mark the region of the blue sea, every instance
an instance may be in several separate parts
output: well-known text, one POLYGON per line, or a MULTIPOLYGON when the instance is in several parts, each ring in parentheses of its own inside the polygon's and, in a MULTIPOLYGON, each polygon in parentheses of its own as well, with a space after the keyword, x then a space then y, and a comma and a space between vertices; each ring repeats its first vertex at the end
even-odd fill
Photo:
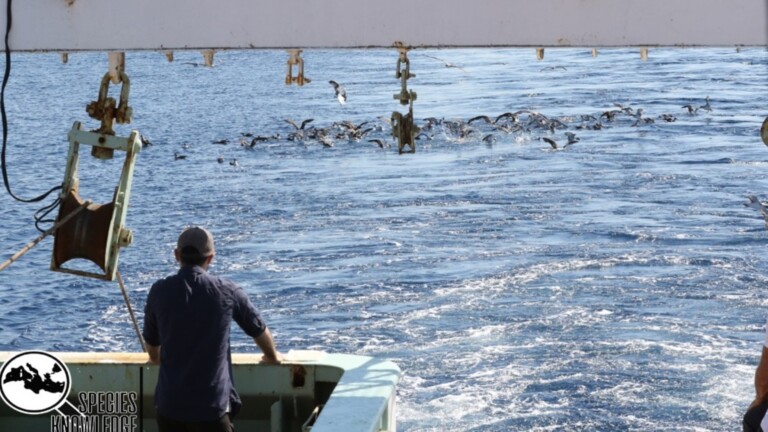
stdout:
MULTIPOLYGON (((149 286, 157 279, 177 271, 172 252, 179 232, 188 225, 206 225, 215 235, 217 255, 211 271, 241 283, 268 321, 280 350, 311 349, 392 359, 404 371, 396 393, 399 431, 735 431, 754 394, 753 381, 768 313, 768 228, 757 209, 745 207, 749 194, 768 201, 768 150, 758 131, 768 112, 768 51, 755 48, 657 48, 643 62, 637 49, 602 49, 594 59, 589 49, 548 49, 540 62, 533 49, 416 49, 409 52, 416 123, 425 130, 412 154, 398 154, 386 121, 394 111, 407 112, 392 96, 400 91, 396 50, 308 50, 303 53, 308 86, 285 86, 286 51, 218 51, 212 68, 205 68, 200 52, 176 52, 173 63, 157 52, 127 52, 133 122, 116 128, 120 136, 136 129, 151 142, 138 156, 127 221, 135 242, 121 252, 119 269, 140 322, 149 286), (329 147, 306 135, 303 140, 286 120, 309 121, 305 130, 325 129, 329 147), (346 121, 370 130, 358 142, 343 136, 346 121), (493 124, 470 118, 520 111, 515 123, 508 116, 493 124), (347 104, 337 102, 330 79, 346 87, 347 104), (566 146, 566 132, 575 133, 579 142, 566 146), (556 150, 543 137, 559 143, 556 150)), ((48 238, 0 275, 0 350, 97 351, 140 351, 118 284, 49 271, 53 239, 48 238)), ((9 123, 6 160, 12 190, 27 199, 63 182, 69 128, 78 120, 91 130, 99 125, 85 113, 108 66, 106 53, 71 53, 66 64, 54 53, 14 54, 6 98, 9 123)), ((2 262, 38 235, 32 215, 45 204, 19 203, 3 192, 0 198, 2 262)), ((111 161, 94 160, 84 150, 80 162, 81 197, 108 202, 120 176, 122 154, 111 161)), ((237 330, 232 341, 235 352, 256 352, 256 346, 237 330)))

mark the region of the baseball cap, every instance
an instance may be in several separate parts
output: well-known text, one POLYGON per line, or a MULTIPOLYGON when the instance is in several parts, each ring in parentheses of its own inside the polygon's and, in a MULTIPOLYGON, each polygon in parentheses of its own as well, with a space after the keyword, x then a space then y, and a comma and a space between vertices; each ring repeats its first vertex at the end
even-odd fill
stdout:
POLYGON ((197 257, 208 257, 214 253, 214 244, 212 234, 207 230, 200 227, 191 227, 184 230, 180 235, 177 242, 177 250, 182 254, 185 248, 194 248, 197 257))

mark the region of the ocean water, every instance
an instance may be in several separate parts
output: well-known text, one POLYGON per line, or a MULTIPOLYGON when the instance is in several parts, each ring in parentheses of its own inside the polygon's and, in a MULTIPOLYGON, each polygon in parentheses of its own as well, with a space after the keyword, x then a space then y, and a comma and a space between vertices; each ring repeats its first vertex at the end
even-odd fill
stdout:
MULTIPOLYGON (((121 252, 120 270, 139 320, 151 282, 175 271, 172 251, 177 234, 188 224, 206 225, 215 235, 218 253, 212 271, 241 283, 268 321, 280 350, 312 349, 369 355, 394 360, 404 372, 396 394, 399 431, 740 431, 740 418, 753 396, 753 373, 759 357, 768 307, 768 229, 758 211, 744 206, 750 194, 768 200, 768 148, 760 142, 759 129, 768 112, 768 53, 763 49, 652 49, 647 62, 633 49, 605 49, 594 59, 588 49, 549 49, 541 62, 532 49, 477 49, 413 50, 410 55, 417 124, 425 127, 430 116, 442 121, 417 142, 417 153, 399 155, 395 147, 380 148, 368 139, 388 139, 386 120, 394 110, 405 111, 391 96, 399 91, 394 50, 305 50, 306 74, 313 82, 303 87, 284 85, 287 55, 284 51, 225 51, 217 53, 214 68, 202 68, 199 52, 179 52, 170 64, 160 52, 127 53, 133 124, 116 128, 121 135, 136 128, 152 142, 138 157, 128 217, 135 243, 121 252), (518 115, 520 130, 505 132, 478 119, 463 137, 448 125, 519 110, 531 111, 559 121, 554 129, 543 128, 529 111, 518 115), (314 119, 307 127, 329 128, 332 148, 311 139, 288 139, 294 128, 284 120, 314 119), (374 128, 359 142, 334 137, 344 120, 374 128), (610 121, 600 115, 616 105, 643 111, 653 124, 622 113, 610 121), (344 84, 349 102, 340 106, 328 81, 344 84), (239 144, 245 133, 274 137, 250 147, 239 144), (689 115, 683 105, 704 106, 708 97, 712 108, 689 115), (577 134, 579 141, 564 148, 567 131, 577 134), (559 142, 555 151, 542 137, 559 142)), ((48 271, 53 240, 49 238, 0 274, 0 350, 136 351, 140 348, 117 284, 48 271)), ((96 128, 85 112, 107 67, 106 53, 77 53, 64 65, 56 54, 15 54, 5 100, 9 118, 8 173, 14 193, 28 198, 62 182, 69 129, 76 120, 96 128)), ((32 214, 43 205, 18 203, 5 193, 0 198, 2 261, 36 237, 32 214)), ((110 200, 123 160, 101 161, 81 157, 81 196, 100 202, 110 200)), ((231 340, 237 353, 257 350, 240 331, 231 340)))

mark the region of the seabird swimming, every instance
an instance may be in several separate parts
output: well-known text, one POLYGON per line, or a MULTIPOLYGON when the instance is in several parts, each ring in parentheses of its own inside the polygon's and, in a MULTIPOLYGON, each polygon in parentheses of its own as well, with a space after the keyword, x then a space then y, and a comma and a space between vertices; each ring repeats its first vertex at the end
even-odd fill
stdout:
POLYGON ((212 143, 215 144, 225 145, 229 143, 229 140, 227 139, 222 139, 218 140, 213 140, 212 143))
POLYGON ((628 115, 633 115, 633 108, 630 106, 624 107, 622 104, 618 103, 614 103, 613 105, 618 108, 619 108, 619 110, 624 112, 628 115))
POLYGON ((223 163, 224 161, 224 157, 222 156, 218 156, 217 161, 219 163, 223 163))
POLYGON ((614 119, 616 114, 617 114, 623 111, 620 110, 607 110, 600 115, 600 119, 601 118, 605 117, 607 121, 612 122, 614 119))
POLYGON ((699 108, 696 108, 691 105, 692 104, 686 104, 688 105, 683 105, 682 108, 686 108, 688 112, 689 115, 695 115, 697 112, 699 108))
POLYGON ((330 80, 329 82, 333 87, 335 91, 335 95, 341 105, 343 105, 346 103, 347 99, 346 91, 344 87, 335 81, 334 80, 330 80))
POLYGON ((147 137, 141 134, 139 134, 138 137, 143 148, 144 147, 152 146, 153 144, 147 137))
POLYGON ((326 148, 330 148, 334 146, 333 140, 329 137, 323 135, 318 138, 318 139, 321 144, 326 148))
POLYGON ((236 167, 240 164, 238 163, 237 159, 232 159, 234 160, 230 161, 230 165, 236 167))
POLYGON ((713 111, 712 110, 712 106, 711 108, 710 99, 708 95, 705 100, 706 101, 705 105, 700 106, 699 108, 709 112, 713 111))
POLYGON ((174 159, 177 160, 182 160, 187 158, 187 156, 182 154, 180 154, 177 152, 175 152, 174 155, 174 159))
POLYGON ((659 118, 660 119, 664 120, 666 122, 674 122, 676 121, 676 117, 674 115, 665 113, 660 115, 659 118))
POLYGON ((251 141, 249 146, 252 148, 256 146, 257 143, 261 142, 265 142, 269 140, 270 139, 269 137, 259 136, 255 136, 251 141))

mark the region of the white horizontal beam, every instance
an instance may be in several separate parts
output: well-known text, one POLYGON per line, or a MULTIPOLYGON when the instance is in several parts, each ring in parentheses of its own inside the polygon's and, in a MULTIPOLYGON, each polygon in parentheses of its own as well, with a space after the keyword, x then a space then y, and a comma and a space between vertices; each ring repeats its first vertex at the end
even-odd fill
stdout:
MULTIPOLYGON (((598 47, 621 46, 768 46, 768 0, 470 0, 320 0, 15 0, 13 6, 13 27, 10 40, 12 50, 26 51, 47 50, 67 51, 90 50, 102 51, 202 49, 391 47, 397 40, 414 47, 563 46, 598 47)), ((5 1, 3 5, 1 29, 5 28, 5 1)))

